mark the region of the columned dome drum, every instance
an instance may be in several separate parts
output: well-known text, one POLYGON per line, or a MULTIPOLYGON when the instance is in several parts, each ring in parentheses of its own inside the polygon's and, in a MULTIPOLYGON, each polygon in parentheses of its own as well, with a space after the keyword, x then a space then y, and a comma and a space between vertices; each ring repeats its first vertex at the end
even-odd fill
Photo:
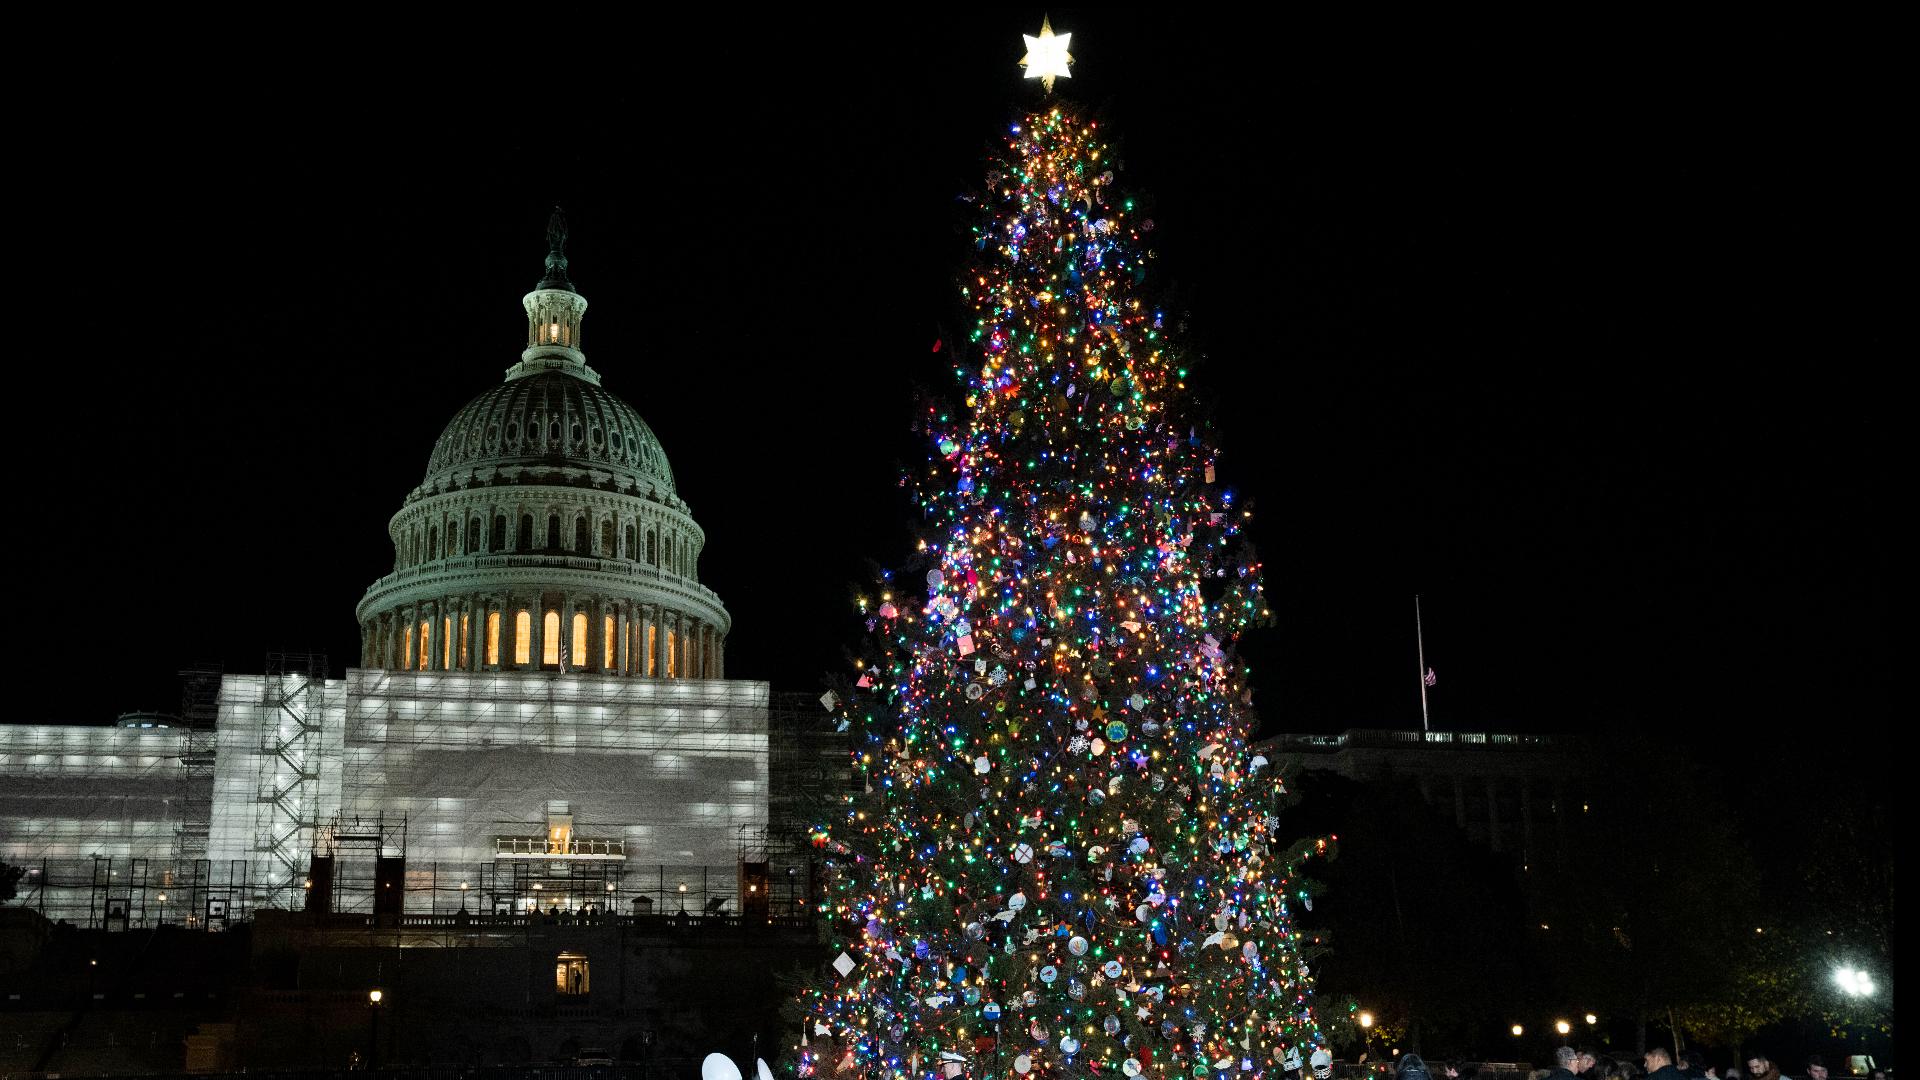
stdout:
POLYGON ((550 225, 546 277, 522 301, 528 317, 527 347, 502 384, 482 393, 457 413, 434 445, 425 478, 390 522, 396 568, 369 588, 358 608, 365 667, 399 670, 581 670, 661 678, 722 678, 724 640, 731 621, 718 597, 697 582, 704 535, 675 491, 672 471, 656 436, 632 407, 603 388, 580 348, 580 326, 587 304, 566 278, 565 225, 557 211, 550 225))

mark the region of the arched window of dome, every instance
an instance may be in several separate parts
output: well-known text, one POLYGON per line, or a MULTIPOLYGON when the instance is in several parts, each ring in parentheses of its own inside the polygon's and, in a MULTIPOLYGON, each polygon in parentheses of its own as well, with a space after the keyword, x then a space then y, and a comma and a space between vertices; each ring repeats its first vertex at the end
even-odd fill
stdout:
POLYGON ((610 517, 601 522, 601 549, 599 554, 605 557, 611 557, 617 554, 616 550, 615 523, 610 517))
POLYGON ((494 610, 488 612, 486 618, 486 634, 484 658, 485 664, 489 666, 497 666, 499 662, 500 611, 494 610))
POLYGON ((569 653, 571 664, 577 668, 585 668, 591 655, 588 638, 589 622, 587 614, 577 612, 573 615, 571 630, 571 646, 569 653))
POLYGON ((531 628, 530 611, 523 609, 515 614, 515 638, 514 645, 515 663, 519 665, 528 665, 531 661, 531 628))
POLYGON ((558 666, 560 646, 560 619, 557 611, 548 610, 543 617, 543 639, 542 664, 558 666))
POLYGON ((459 548, 461 537, 461 522, 456 519, 447 521, 445 536, 445 544, 443 557, 453 557, 460 553, 459 548))
POLYGON ((428 669, 430 657, 430 622, 422 619, 418 624, 418 652, 416 669, 423 671, 428 669))
POLYGON ((616 644, 619 639, 615 617, 610 614, 604 617, 603 636, 603 669, 610 672, 616 670, 616 644))
POLYGON ((646 560, 649 565, 658 566, 658 536, 656 530, 649 528, 646 535, 646 560))
POLYGON ((635 525, 629 524, 624 527, 623 534, 624 545, 619 554, 622 558, 630 560, 634 559, 635 545, 635 525))
POLYGON ((578 555, 591 555, 590 538, 590 532, 587 516, 583 513, 576 515, 574 522, 574 550, 578 555))
POLYGON ((534 518, 529 514, 522 514, 519 523, 516 550, 522 552, 531 550, 534 545, 534 518))
POLYGON ((468 670, 470 666, 469 649, 471 638, 471 614, 464 611, 459 615, 458 658, 458 670, 468 670))
POLYGON ((504 514, 495 514, 488 548, 489 552, 499 552, 504 550, 506 546, 506 540, 507 520, 504 514))
POLYGON ((438 530, 436 526, 429 526, 427 534, 427 542, 426 546, 427 558, 431 559, 437 555, 438 549, 438 530))
POLYGON ((479 553, 481 544, 481 536, 482 522, 480 517, 476 515, 470 518, 466 536, 465 553, 470 555, 479 553))
POLYGON ((546 541, 545 547, 550 550, 558 550, 562 544, 562 537, 560 519, 558 513, 550 513, 548 517, 546 541))
POLYGON ((414 632, 412 625, 408 624, 404 631, 399 667, 402 670, 410 670, 412 665, 414 632))

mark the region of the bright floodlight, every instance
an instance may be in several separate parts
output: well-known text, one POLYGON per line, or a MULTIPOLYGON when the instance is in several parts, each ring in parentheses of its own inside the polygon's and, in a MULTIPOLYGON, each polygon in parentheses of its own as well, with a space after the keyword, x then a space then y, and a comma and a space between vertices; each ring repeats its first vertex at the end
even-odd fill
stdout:
POLYGON ((1511 1034, 1516 1037, 1522 1036, 1524 1033, 1524 1027, 1519 1024, 1514 1024, 1511 1028, 1511 1034))
POLYGON ((1362 1011, 1357 1015, 1358 1023, 1364 1028, 1370 1028, 1374 1022, 1374 1016, 1369 1012, 1362 1011))
POLYGON ((1872 996, 1876 988, 1870 976, 1866 971, 1848 966, 1842 966, 1834 972, 1834 980, 1844 992, 1851 996, 1862 997, 1872 996))
POLYGON ((1561 1035, 1568 1035, 1571 1031, 1571 1023, 1563 1019, 1555 1021, 1555 1029, 1561 1035))

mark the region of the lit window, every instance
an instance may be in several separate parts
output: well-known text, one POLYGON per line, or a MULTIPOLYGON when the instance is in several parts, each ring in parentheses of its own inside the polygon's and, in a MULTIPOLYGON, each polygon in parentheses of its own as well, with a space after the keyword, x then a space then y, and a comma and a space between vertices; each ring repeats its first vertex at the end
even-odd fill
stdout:
POLYGON ((583 613, 575 612, 572 622, 572 640, 570 654, 575 666, 584 667, 590 655, 588 640, 588 617, 583 613))
POLYGON ((584 955, 573 953, 561 953, 556 961, 556 990, 558 994, 571 996, 588 994, 590 986, 589 981, 588 960, 584 955))
POLYGON ((558 342, 560 333, 558 322, 549 325, 549 337, 550 341, 558 342))
POLYGON ((666 635, 666 654, 665 673, 667 678, 675 678, 677 670, 677 654, 678 636, 671 628, 666 635))
POLYGON ((485 661, 486 665, 497 665, 499 660, 500 614, 497 610, 487 613, 486 628, 485 661))
POLYGON ((430 658, 429 645, 430 622, 423 620, 418 625, 418 656, 417 669, 423 671, 427 670, 430 658))
POLYGON ((657 677, 657 666, 655 660, 656 653, 658 628, 650 624, 646 629, 645 656, 645 674, 649 677, 657 677))
POLYGON ((443 618, 443 642, 442 669, 444 670, 452 667, 452 658, 453 654, 452 645, 452 634, 453 620, 449 614, 443 618))
POLYGON ((545 614, 543 620, 543 664, 558 665, 560 644, 560 621, 557 612, 549 610, 545 614))
POLYGON ((413 652, 413 630, 410 624, 404 631, 400 662, 400 669, 405 670, 410 669, 413 652))
POLYGON ((469 668, 470 615, 463 612, 460 618, 459 653, 459 665, 462 670, 469 668))
POLYGON ((526 610, 521 610, 516 614, 515 629, 515 663, 522 665, 530 663, 531 632, 530 623, 530 613, 526 610))
POLYGON ((615 666, 616 640, 617 635, 615 619, 611 616, 607 616, 604 621, 604 650, 603 667, 608 670, 612 670, 615 666))

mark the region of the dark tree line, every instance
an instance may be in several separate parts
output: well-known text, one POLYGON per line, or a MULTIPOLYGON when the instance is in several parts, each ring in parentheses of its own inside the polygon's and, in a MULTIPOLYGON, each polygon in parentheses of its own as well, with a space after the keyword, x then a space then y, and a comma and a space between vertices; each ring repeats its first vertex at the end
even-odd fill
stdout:
MULTIPOLYGON (((1567 760, 1560 822, 1535 820, 1536 848, 1529 860, 1476 843, 1455 824, 1450 799, 1425 800, 1412 777, 1390 775, 1357 783, 1328 773, 1305 773, 1298 783, 1311 827, 1340 834, 1339 856, 1320 871, 1326 890, 1309 922, 1331 945, 1319 973, 1323 995, 1352 998, 1378 1018, 1370 1047, 1376 1056, 1395 1047, 1444 1057, 1539 1060, 1559 1038, 1548 1025, 1557 1017, 1574 1023, 1569 1041, 1637 1052, 1652 1044, 1703 1047, 1728 1057, 1759 1044, 1803 1053, 1813 1033, 1830 1040, 1829 1053, 1851 1048, 1873 1031, 1891 1036, 1892 857, 1883 801, 1868 795, 1755 812, 1734 786, 1672 741, 1621 734, 1594 739, 1567 760), (1832 962, 1843 956, 1875 970, 1885 983, 1872 1000, 1846 999, 1832 983, 1832 962), (1514 1022, 1527 1026, 1525 1038, 1509 1035, 1514 1022)), ((1358 1028, 1345 1032, 1350 1053, 1365 1050, 1358 1028)))

